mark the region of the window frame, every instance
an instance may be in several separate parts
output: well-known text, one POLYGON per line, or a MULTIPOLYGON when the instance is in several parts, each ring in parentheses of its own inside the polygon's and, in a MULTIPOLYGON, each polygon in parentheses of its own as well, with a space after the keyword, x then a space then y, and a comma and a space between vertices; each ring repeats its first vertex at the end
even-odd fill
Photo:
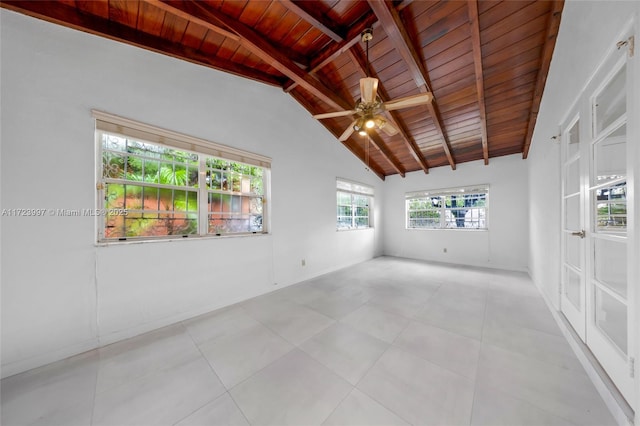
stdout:
MULTIPOLYGON (((98 244, 107 244, 131 242, 139 242, 245 236, 270 234, 270 167, 271 159, 267 157, 174 132, 98 111, 91 110, 96 122, 95 132, 96 160, 96 234, 98 244), (106 238, 106 212, 105 193, 108 184, 126 184, 144 187, 149 187, 197 193, 196 210, 189 213, 196 215, 197 232, 189 234, 121 237, 106 238), (102 134, 110 134, 122 138, 187 153, 195 154, 197 158, 197 183, 193 186, 186 185, 182 186, 124 179, 103 177, 103 149, 102 134), (209 195, 214 193, 228 195, 232 197, 240 197, 240 204, 246 198, 253 199, 262 198, 261 215, 261 230, 236 232, 209 232, 209 217, 211 213, 209 203, 209 195), (241 166, 258 167, 262 170, 262 194, 252 192, 236 191, 230 186, 228 190, 210 188, 207 182, 207 172, 214 170, 207 164, 209 160, 220 160, 229 164, 235 163, 241 166)), ((244 173, 237 173, 230 167, 228 173, 244 176, 244 173)), ((159 164, 170 161, 155 159, 159 164)), ((184 214, 186 216, 189 208, 187 204, 184 214)), ((149 210, 152 215, 159 212, 149 210)))
MULTIPOLYGON (((429 190, 409 192, 405 194, 405 230, 449 230, 472 231, 489 231, 489 185, 474 185, 474 186, 429 190), (478 223, 478 227, 452 227, 447 225, 452 221, 448 217, 452 216, 451 212, 462 209, 469 210, 478 210, 478 219, 469 221, 478 223), (458 195, 475 196, 484 196, 484 206, 461 207, 447 206, 447 198, 458 195), (430 219, 429 214, 422 218, 410 218, 412 212, 433 212, 438 214, 437 219, 437 226, 411 226, 411 221, 418 219, 430 219), (432 206, 432 208, 416 209, 410 209, 410 202, 420 200, 432 206), (440 198, 436 205, 434 202, 435 198, 440 198), (483 227, 479 227, 481 223, 485 223, 483 227)), ((458 218, 454 215, 453 221, 458 218)), ((436 223, 435 219, 432 223, 436 223)))
POLYGON ((373 209, 375 192, 373 187, 360 183, 340 178, 336 178, 336 231, 351 231, 371 229, 374 227, 373 222, 373 209), (356 214, 358 210, 361 206, 356 203, 360 199, 366 199, 367 216, 360 216, 356 214), (351 226, 340 226, 340 218, 346 218, 351 217, 351 226), (348 195, 350 200, 350 204, 340 204, 340 194, 348 195), (340 215, 340 207, 350 207, 350 215, 340 215), (367 226, 357 226, 357 218, 366 218, 367 222, 367 226))

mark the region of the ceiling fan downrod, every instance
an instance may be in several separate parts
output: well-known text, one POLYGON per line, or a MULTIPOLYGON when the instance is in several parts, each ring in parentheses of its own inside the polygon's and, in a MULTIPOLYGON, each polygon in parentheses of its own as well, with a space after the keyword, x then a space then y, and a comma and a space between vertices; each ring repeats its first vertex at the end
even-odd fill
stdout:
POLYGON ((372 40, 373 36, 373 29, 371 26, 370 28, 366 28, 361 34, 361 39, 364 44, 365 42, 366 48, 366 60, 367 64, 366 73, 366 77, 370 77, 370 72, 369 51, 369 41, 372 40))

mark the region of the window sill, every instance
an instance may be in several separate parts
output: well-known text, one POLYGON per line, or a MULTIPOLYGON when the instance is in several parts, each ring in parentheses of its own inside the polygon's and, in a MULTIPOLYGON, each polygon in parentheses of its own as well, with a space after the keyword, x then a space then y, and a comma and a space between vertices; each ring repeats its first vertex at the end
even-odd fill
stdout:
POLYGON ((373 227, 368 227, 366 228, 352 228, 336 229, 336 232, 343 232, 360 231, 372 230, 375 228, 373 227))
POLYGON ((490 230, 487 228, 479 228, 481 229, 475 228, 405 228, 405 230, 410 231, 443 231, 466 232, 487 232, 490 230))
POLYGON ((137 239, 117 240, 101 241, 94 243, 94 247, 102 247, 137 244, 158 243, 171 243, 189 241, 197 241, 210 240, 234 238, 243 238, 267 236, 272 234, 268 232, 261 232, 259 233, 250 233, 228 234, 184 237, 175 238, 167 237, 162 237, 155 239, 137 239))

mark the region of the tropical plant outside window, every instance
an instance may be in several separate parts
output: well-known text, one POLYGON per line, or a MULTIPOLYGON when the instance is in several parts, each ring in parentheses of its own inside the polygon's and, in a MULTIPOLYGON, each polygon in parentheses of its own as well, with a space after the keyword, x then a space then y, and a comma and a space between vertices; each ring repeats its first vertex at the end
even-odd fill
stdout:
POLYGON ((263 232, 264 168, 256 166, 181 150, 106 132, 100 132, 102 179, 105 211, 102 236, 104 240, 177 236, 181 237, 214 234, 213 235, 263 232))
POLYGON ((488 188, 453 188, 453 189, 430 191, 423 191, 406 194, 406 229, 487 229, 488 193, 488 188))
POLYGON ((337 180, 337 230, 358 229, 363 229, 371 227, 370 211, 373 198, 373 188, 364 185, 342 180, 337 180))

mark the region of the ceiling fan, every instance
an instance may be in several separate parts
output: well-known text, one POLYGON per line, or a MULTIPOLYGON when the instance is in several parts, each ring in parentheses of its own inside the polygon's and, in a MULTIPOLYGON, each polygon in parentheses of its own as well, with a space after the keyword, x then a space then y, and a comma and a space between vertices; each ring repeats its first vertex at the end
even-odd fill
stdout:
POLYGON ((428 103, 432 101, 433 97, 431 92, 420 94, 383 102, 377 94, 379 80, 377 78, 369 77, 369 42, 373 37, 373 32, 372 28, 365 29, 361 36, 363 41, 366 45, 367 69, 367 76, 360 79, 360 92, 361 96, 352 110, 339 111, 319 114, 312 116, 317 119, 322 119, 339 117, 344 116, 355 116, 355 119, 339 138, 340 141, 346 141, 356 130, 361 136, 366 136, 368 130, 375 129, 382 130, 388 135, 392 136, 398 133, 398 129, 394 126, 385 118, 384 113, 386 111, 398 110, 428 103))

